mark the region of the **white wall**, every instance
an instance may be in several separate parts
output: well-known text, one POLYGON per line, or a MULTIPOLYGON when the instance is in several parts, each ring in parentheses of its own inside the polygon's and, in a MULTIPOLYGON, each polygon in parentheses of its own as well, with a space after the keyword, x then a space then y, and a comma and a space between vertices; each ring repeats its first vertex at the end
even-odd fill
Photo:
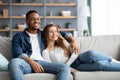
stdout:
POLYGON ((92 10, 92 35, 107 35, 120 34, 120 0, 92 0, 92 8, 91 6, 92 10))

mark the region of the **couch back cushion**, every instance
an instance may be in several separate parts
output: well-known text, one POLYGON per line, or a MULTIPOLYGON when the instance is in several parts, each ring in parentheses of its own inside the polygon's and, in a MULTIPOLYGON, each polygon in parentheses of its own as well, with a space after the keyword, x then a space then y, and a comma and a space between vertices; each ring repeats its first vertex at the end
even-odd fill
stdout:
POLYGON ((0 53, 9 60, 12 58, 12 55, 11 46, 12 48, 11 43, 11 38, 0 36, 0 53))
POLYGON ((112 56, 112 57, 117 59, 120 60, 120 35, 107 35, 103 36, 99 36, 85 37, 81 37, 77 38, 77 42, 79 42, 79 44, 81 52, 83 52, 89 50, 96 50, 109 55, 112 56))

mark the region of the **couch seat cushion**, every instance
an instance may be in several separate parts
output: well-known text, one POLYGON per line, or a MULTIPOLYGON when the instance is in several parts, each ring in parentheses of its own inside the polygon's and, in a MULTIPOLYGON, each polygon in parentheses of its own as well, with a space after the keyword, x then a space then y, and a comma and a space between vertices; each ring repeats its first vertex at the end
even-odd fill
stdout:
MULTIPOLYGON (((30 74, 26 74, 25 76, 25 80, 56 80, 56 75, 47 73, 32 73, 30 74)), ((70 76, 70 80, 73 80, 73 76, 71 74, 70 76)))
POLYGON ((97 71, 93 72, 76 72, 74 75, 75 80, 120 80, 120 72, 111 72, 103 71, 105 72, 101 71, 97 71))

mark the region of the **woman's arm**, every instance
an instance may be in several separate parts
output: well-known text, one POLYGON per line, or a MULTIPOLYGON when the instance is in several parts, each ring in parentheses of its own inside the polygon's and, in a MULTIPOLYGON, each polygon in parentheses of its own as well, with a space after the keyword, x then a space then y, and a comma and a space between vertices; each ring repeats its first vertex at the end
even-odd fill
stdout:
POLYGON ((70 46, 73 51, 75 54, 79 54, 80 53, 80 49, 77 44, 76 40, 71 36, 68 38, 70 42, 70 46))
POLYGON ((73 68, 71 68, 71 72, 74 73, 79 71, 73 68))

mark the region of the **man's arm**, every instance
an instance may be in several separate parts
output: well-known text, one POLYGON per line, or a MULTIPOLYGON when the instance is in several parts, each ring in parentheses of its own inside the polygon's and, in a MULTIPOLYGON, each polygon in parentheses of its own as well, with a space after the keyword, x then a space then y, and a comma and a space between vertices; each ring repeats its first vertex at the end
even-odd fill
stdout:
POLYGON ((19 34, 15 34, 12 39, 12 53, 14 58, 18 58, 23 52, 21 47, 20 44, 21 44, 20 41, 19 34))
POLYGON ((26 46, 21 46, 21 41, 22 43, 21 39, 20 34, 17 34, 13 36, 12 43, 12 49, 13 57, 15 58, 19 58, 23 59, 27 62, 29 63, 27 64, 31 64, 30 65, 34 71, 38 73, 39 72, 44 72, 44 70, 42 66, 38 63, 31 59, 30 59, 26 53, 23 53, 23 47, 24 47, 26 46))
POLYGON ((74 53, 79 54, 80 52, 80 50, 75 39, 73 39, 75 38, 71 36, 73 35, 70 35, 64 32, 60 32, 60 33, 64 39, 65 38, 70 44, 70 48, 71 47, 74 53))

